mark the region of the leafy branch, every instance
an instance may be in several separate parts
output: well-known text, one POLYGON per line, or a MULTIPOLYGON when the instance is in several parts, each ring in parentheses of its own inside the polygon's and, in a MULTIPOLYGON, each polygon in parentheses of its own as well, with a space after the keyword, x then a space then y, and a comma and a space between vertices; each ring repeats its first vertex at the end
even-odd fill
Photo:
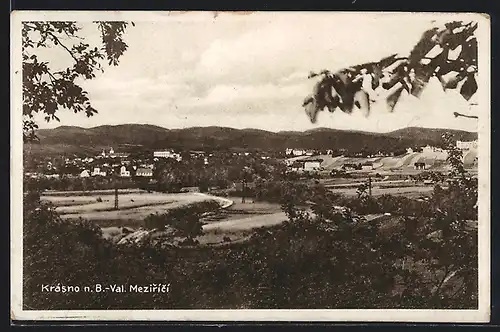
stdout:
POLYGON ((78 78, 91 79, 96 77, 96 71, 103 71, 100 61, 107 58, 109 65, 118 66, 120 58, 128 47, 122 38, 129 22, 108 22, 96 21, 97 28, 100 33, 102 45, 92 47, 88 44, 83 42, 85 39, 77 34, 82 29, 74 22, 24 22, 22 33, 23 97, 23 139, 28 142, 36 139, 35 131, 38 127, 33 120, 34 114, 39 113, 45 114, 45 121, 59 120, 56 114, 60 108, 71 110, 75 113, 84 112, 89 117, 98 112, 92 107, 88 95, 76 82, 78 78), (72 66, 59 71, 51 70, 49 62, 39 62, 36 52, 38 48, 59 47, 71 56, 73 62, 72 66), (68 39, 71 46, 63 42, 64 38, 68 39))
POLYGON ((445 91, 449 89, 457 89, 461 82, 460 93, 467 101, 476 93, 478 88, 476 78, 478 70, 477 61, 477 40, 474 34, 478 24, 473 22, 466 23, 458 21, 446 23, 443 28, 434 28, 426 31, 408 56, 400 56, 393 54, 378 61, 361 64, 341 69, 335 72, 324 70, 318 73, 311 72, 308 78, 319 77, 312 93, 305 98, 302 105, 312 123, 316 122, 318 112, 326 108, 333 113, 337 108, 346 113, 352 113, 354 108, 360 109, 365 116, 369 116, 372 102, 380 95, 384 95, 389 110, 393 111, 401 96, 404 91, 418 98, 432 77, 437 78, 445 91), (455 58, 451 51, 459 54, 455 58))

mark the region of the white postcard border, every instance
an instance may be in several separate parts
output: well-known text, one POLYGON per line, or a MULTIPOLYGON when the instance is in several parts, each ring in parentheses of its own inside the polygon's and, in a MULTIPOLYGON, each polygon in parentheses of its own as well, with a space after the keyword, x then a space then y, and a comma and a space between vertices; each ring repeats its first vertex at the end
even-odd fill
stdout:
MULTIPOLYGON (((206 19, 211 13, 189 12, 189 15, 180 15, 176 12, 94 11, 14 11, 11 15, 11 156, 10 162, 11 178, 11 222, 11 320, 70 320, 183 321, 312 321, 331 322, 335 321, 406 322, 454 322, 459 323, 488 322, 490 314, 490 151, 490 111, 491 107, 490 92, 490 19, 488 15, 476 13, 390 13, 338 12, 334 14, 353 15, 426 15, 433 18, 460 19, 472 19, 479 22, 477 33, 479 43, 478 58, 478 80, 481 85, 489 87, 480 89, 479 102, 480 112, 478 133, 479 141, 479 224, 478 228, 479 242, 479 306, 478 310, 430 310, 393 309, 305 310, 71 310, 67 311, 53 310, 24 310, 22 306, 23 230, 22 219, 23 180, 22 169, 22 91, 21 60, 21 22, 27 20, 37 21, 56 20, 92 21, 99 20, 127 20, 138 21, 185 20, 206 19)), ((224 15, 217 19, 238 20, 240 15, 224 15)), ((267 12, 270 18, 285 13, 267 12)), ((290 15, 307 15, 315 13, 286 13, 290 15)))

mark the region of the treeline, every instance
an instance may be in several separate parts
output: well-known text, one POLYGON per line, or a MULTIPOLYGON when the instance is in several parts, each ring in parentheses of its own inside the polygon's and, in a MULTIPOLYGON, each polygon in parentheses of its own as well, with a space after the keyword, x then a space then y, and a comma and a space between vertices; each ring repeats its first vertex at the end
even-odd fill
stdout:
POLYGON ((269 159, 263 160, 255 156, 227 156, 224 158, 216 158, 210 159, 208 164, 205 164, 203 159, 199 160, 184 160, 180 162, 169 160, 160 160, 156 165, 154 172, 154 177, 157 181, 157 190, 161 191, 174 192, 178 191, 183 187, 198 187, 201 192, 207 192, 209 188, 220 189, 227 189, 232 187, 236 184, 244 181, 249 182, 253 182, 262 179, 272 180, 275 179, 279 180, 283 179, 286 167, 277 161, 269 159))
POLYGON ((102 190, 118 188, 121 189, 143 189, 150 190, 155 189, 154 185, 150 184, 148 178, 127 178, 117 177, 115 181, 112 177, 86 177, 88 178, 72 177, 48 178, 32 178, 25 175, 24 182, 25 190, 38 191, 50 190, 69 191, 79 191, 102 190))

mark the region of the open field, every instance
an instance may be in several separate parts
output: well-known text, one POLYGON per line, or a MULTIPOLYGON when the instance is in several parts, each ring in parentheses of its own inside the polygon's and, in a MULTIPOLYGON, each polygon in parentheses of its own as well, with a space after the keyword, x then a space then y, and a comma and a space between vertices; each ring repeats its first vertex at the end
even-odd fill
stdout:
POLYGON ((209 216, 203 220, 206 223, 210 223, 222 221, 245 219, 253 216, 268 215, 277 213, 281 212, 280 205, 275 203, 261 202, 253 201, 252 198, 247 198, 245 203, 241 203, 241 197, 228 197, 229 200, 233 201, 232 205, 226 209, 221 210, 218 214, 209 216))
POLYGON ((254 229, 256 228, 273 226, 281 223, 287 219, 287 218, 284 212, 278 212, 280 213, 267 214, 256 216, 249 217, 238 219, 226 220, 207 224, 202 227, 205 232, 213 231, 211 232, 223 232, 242 231, 254 229))
MULTIPOLYGON (((422 195, 430 194, 433 190, 433 186, 410 186, 406 187, 396 187, 390 188, 372 187, 372 196, 380 196, 386 194, 394 195, 399 196, 404 196, 412 198, 416 198, 422 195)), ((357 188, 328 188, 332 192, 342 194, 346 196, 357 196, 357 188)))
MULTIPOLYGON (((63 191, 47 190, 45 193, 46 196, 60 196, 67 197, 82 196, 91 197, 105 195, 107 194, 110 195, 114 194, 114 189, 102 189, 104 190, 99 190, 77 191, 63 191)), ((132 189, 118 189, 120 194, 143 193, 147 192, 141 189, 136 189, 130 188, 132 189)))
MULTIPOLYGON (((220 211, 216 214, 207 216, 202 219, 204 224, 203 228, 204 234, 195 238, 202 245, 222 245, 225 243, 233 243, 243 241, 249 237, 255 228, 274 226, 286 220, 286 216, 281 210, 280 205, 275 203, 259 202, 253 202, 251 198, 242 203, 240 198, 234 197, 227 198, 234 203, 230 206, 220 211)), ((138 231, 142 225, 142 219, 135 222, 128 220, 123 221, 111 219, 106 221, 98 221, 101 227, 105 238, 122 237, 122 228, 116 225, 125 226, 132 232, 138 231)), ((170 239, 174 242, 180 239, 170 239)))
POLYGON ((229 238, 230 242, 240 241, 249 235, 254 228, 273 226, 284 221, 286 217, 281 211, 279 204, 262 202, 253 202, 252 198, 247 198, 246 202, 242 203, 239 197, 222 198, 198 193, 181 193, 177 194, 154 193, 138 190, 119 190, 119 209, 114 211, 114 198, 113 189, 87 192, 47 192, 42 197, 44 201, 49 201, 55 205, 62 218, 71 220, 81 218, 93 221, 102 228, 104 238, 122 237, 122 227, 126 227, 132 232, 136 231, 143 226, 143 219, 151 213, 162 213, 169 209, 211 199, 219 201, 223 209, 215 215, 210 215, 203 218, 204 226, 204 234, 196 238, 202 244, 220 244, 229 238))
POLYGON ((100 191, 97 196, 95 191, 86 196, 81 195, 81 192, 77 192, 72 195, 66 192, 66 195, 49 193, 42 196, 43 200, 51 202, 56 206, 56 209, 64 219, 74 219, 83 218, 91 221, 95 221, 100 227, 121 226, 137 227, 141 225, 144 218, 149 215, 155 213, 163 213, 170 209, 181 206, 212 199, 218 201, 221 205, 226 207, 233 203, 226 199, 208 195, 196 193, 182 193, 176 194, 154 193, 149 193, 145 191, 137 191, 133 192, 119 193, 119 210, 114 210, 114 196, 109 192, 100 191))
MULTIPOLYGON (((91 191, 85 195, 81 192, 49 192, 42 196, 44 200, 52 202, 63 218, 70 219, 82 218, 93 221, 101 227, 105 238, 120 238, 124 235, 122 227, 127 227, 131 233, 140 230, 143 225, 144 218, 150 214, 164 212, 169 209, 210 199, 218 200, 224 208, 215 214, 211 214, 202 218, 204 234, 196 238, 201 245, 220 245, 242 241, 248 238, 256 228, 276 226, 286 220, 286 216, 282 211, 279 204, 263 202, 254 202, 252 198, 247 198, 245 204, 240 197, 233 197, 223 198, 197 193, 181 193, 177 194, 155 193, 138 190, 119 190, 119 210, 114 210, 114 199, 113 190, 91 191)), ((428 194, 432 191, 433 186, 417 185, 400 180, 373 181, 372 195, 376 196, 388 194, 416 197, 428 194)), ((362 178, 350 179, 325 179, 324 183, 331 191, 350 196, 356 196, 356 186, 363 182, 362 178)))

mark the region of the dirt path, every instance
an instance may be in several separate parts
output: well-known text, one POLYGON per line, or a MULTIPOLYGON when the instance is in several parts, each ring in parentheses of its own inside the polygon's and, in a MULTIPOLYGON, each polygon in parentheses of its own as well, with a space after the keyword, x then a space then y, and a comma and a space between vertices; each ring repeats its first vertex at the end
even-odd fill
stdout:
POLYGON ((268 227, 280 224, 286 220, 287 218, 284 212, 255 216, 241 219, 233 220, 229 220, 211 223, 203 226, 203 230, 206 232, 217 230, 224 231, 235 231, 250 230, 255 228, 264 227, 268 227))

